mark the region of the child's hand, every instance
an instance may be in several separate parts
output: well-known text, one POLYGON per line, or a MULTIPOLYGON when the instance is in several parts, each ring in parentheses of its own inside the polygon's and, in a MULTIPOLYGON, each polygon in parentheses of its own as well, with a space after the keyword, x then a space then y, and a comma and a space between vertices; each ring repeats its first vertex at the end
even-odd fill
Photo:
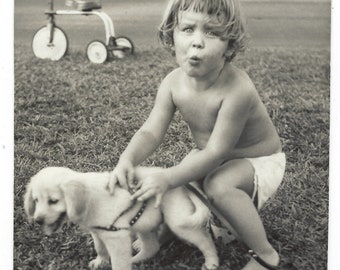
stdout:
POLYGON ((112 195, 115 187, 118 181, 119 185, 125 189, 127 189, 133 185, 134 175, 134 167, 132 163, 128 161, 123 161, 118 163, 116 167, 111 173, 107 188, 112 195))
POLYGON ((137 199, 139 201, 144 201, 154 196, 156 197, 155 208, 159 207, 160 204, 163 196, 165 192, 169 189, 169 183, 167 179, 165 179, 164 174, 158 173, 154 173, 140 180, 137 186, 138 190, 131 196, 131 200, 137 199))

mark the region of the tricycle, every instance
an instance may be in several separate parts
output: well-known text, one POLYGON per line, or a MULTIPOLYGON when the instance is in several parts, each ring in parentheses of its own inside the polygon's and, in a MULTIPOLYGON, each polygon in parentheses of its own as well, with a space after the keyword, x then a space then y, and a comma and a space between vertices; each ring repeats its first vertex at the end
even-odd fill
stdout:
MULTIPOLYGON (((55 18, 56 15, 82 15, 87 16, 94 15, 99 17, 102 21, 104 25, 106 38, 105 42, 98 40, 91 41, 86 48, 86 54, 88 59, 93 63, 99 64, 105 62, 111 56, 118 58, 124 58, 125 56, 133 54, 134 50, 134 46, 131 40, 124 36, 115 36, 114 25, 109 15, 101 10, 101 4, 93 7, 77 9, 65 10, 54 10, 54 0, 49 0, 48 9, 45 13, 47 16, 47 24, 36 31, 33 37, 32 46, 33 52, 36 57, 44 59, 48 59, 56 61, 61 59, 66 53, 68 49, 68 40, 64 31, 56 25, 55 18)), ((66 0, 70 2, 75 0, 66 0)))

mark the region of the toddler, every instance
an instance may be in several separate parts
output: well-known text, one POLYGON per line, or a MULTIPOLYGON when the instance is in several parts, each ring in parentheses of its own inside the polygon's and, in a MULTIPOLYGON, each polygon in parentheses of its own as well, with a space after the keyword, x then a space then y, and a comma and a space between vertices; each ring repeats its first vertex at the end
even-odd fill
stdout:
POLYGON ((160 84, 152 111, 143 125, 136 133, 121 156, 108 185, 109 190, 113 192, 115 184, 119 182, 122 186, 133 186, 134 178, 134 169, 151 154, 161 144, 176 110, 180 112, 189 127, 196 146, 178 165, 153 173, 137 182, 137 191, 131 199, 145 200, 156 196, 156 207, 160 204, 163 194, 168 190, 195 181, 199 182, 209 200, 229 222, 247 246, 255 252, 260 260, 252 258, 242 270, 273 269, 279 264, 279 254, 268 241, 264 227, 259 216, 258 211, 277 189, 282 180, 285 166, 285 157, 278 134, 254 85, 246 73, 232 63, 233 58, 245 49, 246 34, 241 17, 238 0, 171 0, 166 10, 159 32, 160 43, 173 52, 179 67, 169 73, 160 84))

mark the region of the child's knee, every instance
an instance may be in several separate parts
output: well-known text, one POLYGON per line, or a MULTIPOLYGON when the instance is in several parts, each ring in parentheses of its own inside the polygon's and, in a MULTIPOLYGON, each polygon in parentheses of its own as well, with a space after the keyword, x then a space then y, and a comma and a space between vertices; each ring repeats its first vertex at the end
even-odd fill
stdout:
POLYGON ((216 200, 221 199, 225 200, 227 196, 228 197, 232 198, 233 196, 238 194, 242 191, 247 193, 248 195, 252 194, 254 187, 254 172, 253 168, 250 163, 246 160, 231 160, 224 164, 220 167, 209 174, 204 180, 203 185, 203 189, 205 193, 210 200, 216 200))
POLYGON ((203 183, 203 190, 206 195, 211 202, 218 200, 227 196, 232 193, 235 188, 228 185, 225 181, 221 181, 221 178, 220 180, 214 172, 206 177, 203 183))

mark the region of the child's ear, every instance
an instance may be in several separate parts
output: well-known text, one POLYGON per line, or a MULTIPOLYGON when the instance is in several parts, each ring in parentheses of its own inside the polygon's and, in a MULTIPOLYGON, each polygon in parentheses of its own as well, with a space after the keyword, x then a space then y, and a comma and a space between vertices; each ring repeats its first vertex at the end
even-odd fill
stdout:
POLYGON ((237 51, 236 45, 234 40, 229 40, 228 43, 228 45, 223 55, 226 60, 226 61, 230 62, 230 61, 235 55, 236 49, 237 51))
POLYGON ((224 53, 223 55, 225 58, 229 58, 233 55, 234 51, 234 49, 229 46, 228 47, 224 53))
POLYGON ((230 62, 233 57, 235 52, 233 52, 235 51, 231 49, 227 49, 227 51, 223 54, 223 58, 224 57, 226 62, 230 62))

